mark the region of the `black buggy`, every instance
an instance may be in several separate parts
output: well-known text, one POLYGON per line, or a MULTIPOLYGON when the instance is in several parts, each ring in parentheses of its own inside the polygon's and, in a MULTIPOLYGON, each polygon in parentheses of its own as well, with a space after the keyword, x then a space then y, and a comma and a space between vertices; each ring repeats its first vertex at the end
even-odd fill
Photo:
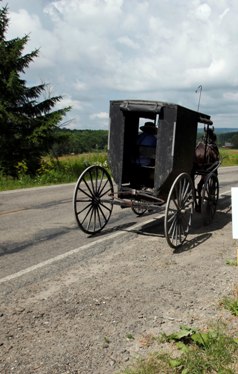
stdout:
POLYGON ((102 230, 110 219, 114 203, 124 207, 130 207, 139 216, 148 211, 165 211, 164 218, 164 233, 170 247, 176 248, 183 244, 188 234, 194 209, 200 211, 206 224, 211 222, 215 214, 219 192, 219 184, 217 174, 217 170, 220 164, 219 158, 213 162, 207 160, 206 154, 209 144, 207 134, 212 125, 211 116, 188 109, 179 105, 156 101, 126 100, 110 101, 110 121, 108 141, 108 160, 112 176, 117 187, 115 193, 114 184, 107 169, 99 165, 90 166, 81 174, 75 186, 73 202, 76 220, 80 228, 87 234, 95 234, 102 230), (147 120, 154 122, 157 128, 157 141, 156 148, 138 146, 137 139, 140 126, 147 120), (204 124, 205 136, 205 152, 202 166, 197 167, 195 156, 198 123, 204 124), (151 158, 152 166, 139 166, 136 162, 138 155, 144 155, 151 158))

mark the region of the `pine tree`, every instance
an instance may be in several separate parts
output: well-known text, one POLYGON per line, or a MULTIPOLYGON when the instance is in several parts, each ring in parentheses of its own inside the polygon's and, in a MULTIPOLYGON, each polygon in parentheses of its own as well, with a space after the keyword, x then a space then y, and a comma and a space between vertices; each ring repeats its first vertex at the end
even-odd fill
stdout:
POLYGON ((35 175, 39 167, 42 156, 48 152, 54 139, 54 133, 60 122, 65 115, 70 109, 70 107, 53 111, 54 106, 63 98, 60 96, 53 97, 42 100, 43 95, 47 93, 47 84, 42 84, 32 87, 27 87, 26 82, 22 77, 29 65, 38 54, 39 50, 35 50, 28 54, 23 54, 24 48, 29 39, 27 35, 21 38, 17 38, 10 40, 6 40, 5 36, 9 22, 7 6, 0 9, 0 170, 2 173, 16 177, 19 164, 24 165, 26 172, 31 175, 35 175))

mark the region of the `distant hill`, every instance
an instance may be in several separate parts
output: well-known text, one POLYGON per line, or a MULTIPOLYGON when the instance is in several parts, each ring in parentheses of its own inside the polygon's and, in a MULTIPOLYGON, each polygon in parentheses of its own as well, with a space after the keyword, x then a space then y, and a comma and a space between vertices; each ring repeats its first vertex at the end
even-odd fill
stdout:
MULTIPOLYGON (((219 128, 214 126, 215 132, 216 134, 220 134, 233 133, 238 132, 238 128, 219 128)), ((198 130, 199 134, 201 132, 203 132, 203 128, 199 128, 198 130)))
MULTIPOLYGON (((215 128, 215 133, 217 136, 217 142, 218 146, 222 147, 223 146, 229 146, 229 147, 237 149, 238 147, 238 128, 215 128)), ((198 139, 199 139, 204 135, 203 130, 204 129, 200 128, 198 130, 198 139)))
POLYGON ((238 128, 221 128, 215 127, 215 131, 217 134, 226 133, 234 132, 238 132, 238 128))

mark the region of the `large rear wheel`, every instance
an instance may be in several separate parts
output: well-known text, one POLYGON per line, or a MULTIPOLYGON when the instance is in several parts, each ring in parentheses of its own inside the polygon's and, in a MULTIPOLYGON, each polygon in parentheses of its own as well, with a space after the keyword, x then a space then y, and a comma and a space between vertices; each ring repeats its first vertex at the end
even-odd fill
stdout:
POLYGON ((82 231, 89 234, 94 234, 100 232, 105 226, 110 218, 113 207, 114 192, 113 185, 110 175, 103 167, 94 165, 87 168, 80 176, 75 187, 73 201, 75 217, 78 224, 82 231))
POLYGON ((194 189, 191 177, 186 173, 181 173, 175 180, 170 190, 167 201, 166 206, 164 222, 164 226, 165 236, 170 247, 173 248, 177 248, 183 244, 188 234, 191 224, 192 216, 194 208, 194 189))

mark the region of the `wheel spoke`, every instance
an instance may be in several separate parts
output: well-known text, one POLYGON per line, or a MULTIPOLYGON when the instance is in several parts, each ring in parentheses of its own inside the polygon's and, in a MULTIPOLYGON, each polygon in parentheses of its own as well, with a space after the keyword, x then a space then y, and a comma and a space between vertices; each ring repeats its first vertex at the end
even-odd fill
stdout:
POLYGON ((174 230, 176 227, 176 222, 177 218, 175 214, 172 218, 172 220, 171 224, 169 228, 169 234, 173 235, 174 231, 174 230))
POLYGON ((104 178, 104 171, 101 175, 100 182, 98 186, 98 193, 101 194, 106 185, 110 182, 109 181, 108 179, 105 180, 103 188, 102 185, 104 178))
POLYGON ((90 194, 80 187, 78 187, 78 191, 82 192, 82 193, 91 199, 92 197, 92 193, 90 194))
POLYGON ((169 213, 168 220, 166 221, 170 222, 174 220, 176 216, 177 212, 177 211, 174 210, 172 214, 171 212, 171 216, 169 213))
POLYGON ((106 216, 104 211, 105 210, 108 212, 110 212, 110 208, 106 206, 106 205, 101 203, 99 206, 100 211, 106 221, 106 216), (104 210, 103 209, 104 207, 104 210))
POLYGON ((92 199, 87 199, 87 200, 82 198, 81 199, 77 199, 74 201, 78 203, 79 202, 84 202, 84 203, 88 202, 88 203, 92 201, 92 199))
POLYGON ((91 213, 88 221, 88 223, 86 227, 88 231, 90 228, 91 223, 94 212, 94 209, 92 205, 90 211, 91 209, 91 213))
POLYGON ((94 190, 94 186, 92 178, 91 171, 90 173, 89 177, 90 175, 91 187, 88 182, 88 181, 83 178, 83 180, 89 191, 90 191, 92 197, 95 193, 94 190))
POLYGON ((110 208, 111 206, 110 202, 109 205, 108 203, 109 207, 106 205, 104 204, 106 203, 100 202, 99 206, 101 209, 101 207, 105 208, 109 213, 111 210, 110 208))
POLYGON ((91 204, 90 206, 83 220, 82 221, 82 225, 84 223, 89 215, 93 208, 91 204))
POLYGON ((84 207, 79 211, 76 211, 76 214, 79 215, 89 208, 91 209, 92 206, 91 203, 89 204, 84 207))
POLYGON ((100 197, 101 198, 108 194, 111 190, 110 185, 109 188, 105 191, 102 193, 101 191, 99 195, 100 197))
POLYGON ((179 200, 178 202, 177 199, 173 198, 172 200, 175 206, 176 210, 178 210, 180 206, 179 200))

